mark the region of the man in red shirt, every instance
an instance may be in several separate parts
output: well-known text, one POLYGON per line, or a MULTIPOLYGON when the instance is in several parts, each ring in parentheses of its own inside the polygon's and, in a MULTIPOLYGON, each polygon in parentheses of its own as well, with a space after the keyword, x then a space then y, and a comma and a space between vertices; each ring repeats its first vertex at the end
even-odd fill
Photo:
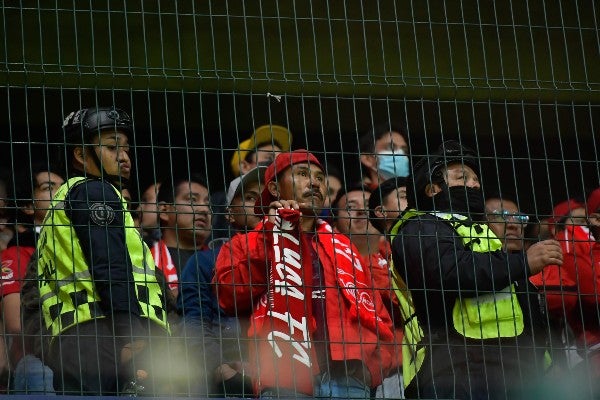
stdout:
MULTIPOLYGON (((23 171, 17 174, 15 182, 15 192, 16 206, 14 211, 15 235, 9 243, 6 249, 0 253, 2 272, 0 278, 0 299, 2 322, 6 339, 13 339, 9 354, 12 365, 16 367, 23 355, 23 344, 21 340, 22 329, 21 324, 21 289, 27 270, 27 266, 35 249, 38 232, 56 190, 63 184, 64 180, 58 171, 46 163, 34 163, 30 171, 23 171)), ((33 381, 24 377, 27 381, 28 392, 45 390, 43 383, 33 381)), ((16 387, 17 390, 26 388, 16 387)))
MULTIPOLYGON (((372 196, 377 192, 377 196, 381 197, 381 189, 383 185, 390 186, 391 182, 401 178, 394 178, 383 182, 373 193, 366 186, 362 185, 351 187, 346 191, 340 191, 333 204, 334 224, 337 230, 350 238, 362 256, 363 264, 368 267, 373 279, 373 287, 380 295, 386 308, 390 314, 396 327, 394 331, 395 339, 390 349, 393 353, 395 362, 389 376, 384 381, 378 392, 382 392, 386 397, 397 398, 402 397, 402 392, 398 366, 401 359, 401 346, 403 334, 397 298, 393 291, 390 278, 389 262, 391 262, 391 251, 390 244, 376 226, 373 219, 369 218, 371 201, 372 196)), ((390 194, 384 186, 386 193, 385 197, 390 194)))
POLYGON ((560 242, 564 256, 562 266, 551 265, 544 268, 542 272, 530 278, 531 282, 544 291, 549 314, 556 320, 565 320, 575 335, 577 350, 583 361, 575 367, 572 375, 582 377, 589 373, 590 380, 585 379, 579 387, 583 390, 591 389, 596 397, 600 392, 599 382, 600 376, 600 320, 598 316, 598 295, 600 291, 600 243, 597 239, 600 235, 600 187, 589 196, 587 203, 587 219, 583 216, 586 211, 586 205, 571 199, 555 206, 550 221, 554 237, 560 242))
POLYGON ((583 338, 591 362, 593 366, 592 369, 596 378, 600 377, 600 321, 598 315, 598 306, 600 298, 600 188, 596 188, 590 195, 587 200, 587 210, 589 221, 589 226, 592 236, 595 240, 592 244, 592 262, 589 267, 583 270, 577 271, 578 284, 582 308, 582 314, 584 318, 582 325, 583 333, 583 338))
POLYGON ((369 271, 361 262, 355 246, 343 235, 335 233, 329 224, 319 219, 326 188, 324 170, 315 156, 304 149, 279 154, 265 172, 265 186, 256 210, 268 216, 251 233, 237 236, 224 245, 217 260, 215 278, 220 306, 229 314, 252 315, 249 336, 255 341, 249 345, 256 394, 264 398, 284 396, 294 397, 369 398, 371 389, 380 384, 393 362, 392 355, 384 344, 393 340, 391 321, 377 291, 373 291, 369 271))

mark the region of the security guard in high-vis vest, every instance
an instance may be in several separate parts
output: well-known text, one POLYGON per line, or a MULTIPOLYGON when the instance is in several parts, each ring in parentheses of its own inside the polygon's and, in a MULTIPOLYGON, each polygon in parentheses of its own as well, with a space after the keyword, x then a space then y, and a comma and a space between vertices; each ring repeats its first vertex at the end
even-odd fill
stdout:
POLYGON ((483 221, 484 203, 479 180, 479 163, 476 155, 456 141, 447 141, 433 154, 425 157, 415 164, 407 195, 409 206, 391 231, 395 272, 405 281, 414 310, 414 337, 417 341, 406 353, 413 358, 404 360, 406 398, 499 399, 511 398, 540 377, 547 362, 545 355, 546 338, 544 318, 536 290, 528 282, 527 278, 547 265, 563 263, 559 243, 550 239, 531 246, 526 253, 510 254, 503 251, 501 242, 483 221), (411 366, 414 373, 406 373, 411 366))
POLYGON ((44 221, 38 242, 38 274, 40 296, 45 327, 52 336, 47 360, 54 373, 55 388, 59 393, 94 395, 118 394, 125 387, 134 386, 138 368, 142 379, 147 376, 146 366, 137 364, 148 353, 151 336, 167 336, 168 330, 163 294, 156 278, 155 265, 149 251, 135 227, 132 218, 120 193, 120 189, 129 179, 132 167, 128 139, 132 134, 132 124, 128 113, 116 108, 87 108, 69 114, 64 121, 65 139, 71 178, 59 188, 44 221))

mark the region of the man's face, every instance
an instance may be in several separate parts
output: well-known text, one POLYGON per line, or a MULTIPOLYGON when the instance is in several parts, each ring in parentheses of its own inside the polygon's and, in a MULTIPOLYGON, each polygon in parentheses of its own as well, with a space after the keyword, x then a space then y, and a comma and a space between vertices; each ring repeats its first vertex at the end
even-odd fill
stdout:
POLYGON ((355 235, 378 234, 374 227, 369 223, 368 201, 370 197, 371 193, 360 190, 355 190, 347 193, 341 197, 337 204, 337 216, 335 222, 336 228, 342 233, 348 235, 355 235))
POLYGON ((480 185, 479 178, 473 169, 469 166, 465 164, 459 163, 452 163, 447 166, 445 170, 444 177, 446 181, 448 187, 452 187, 459 186, 480 189, 480 185))
POLYGON ((590 214, 588 218, 589 226, 591 231, 597 242, 600 242, 600 208, 590 214))
POLYGON ((306 163, 299 163, 291 166, 282 173, 278 183, 279 193, 279 198, 283 200, 294 200, 300 203, 305 203, 303 208, 314 210, 318 213, 323 206, 325 197, 326 185, 326 179, 324 173, 318 166, 306 163))
POLYGON ((383 135, 382 137, 375 141, 374 148, 374 154, 365 154, 361 155, 361 163, 367 168, 375 173, 378 173, 378 160, 377 155, 381 153, 387 153, 392 152, 395 154, 400 154, 402 149, 402 154, 408 154, 408 145, 405 139, 400 133, 393 131, 383 135))
POLYGON ((515 252, 523 250, 524 231, 526 224, 524 220, 525 215, 521 214, 516 204, 509 200, 494 199, 486 200, 485 206, 486 216, 490 228, 494 233, 503 243, 505 250, 509 252, 515 252))
POLYGON ((407 207, 407 197, 406 188, 407 187, 403 186, 391 191, 383 200, 382 207, 383 215, 386 221, 386 225, 393 222, 397 220, 403 210, 404 211, 407 207))
POLYGON ((159 226, 159 207, 157 201, 157 194, 160 188, 160 182, 149 186, 142 194, 139 208, 140 220, 140 225, 142 229, 157 229, 159 226))
POLYGON ((582 225, 584 226, 588 224, 586 209, 582 207, 578 208, 576 208, 571 211, 570 216, 566 218, 565 223, 565 225, 582 225))
POLYGON ((249 159, 241 161, 240 166, 241 175, 245 174, 259 165, 267 165, 271 164, 277 155, 281 152, 281 148, 274 144, 265 144, 258 147, 256 152, 252 153, 249 159))
POLYGON ((254 229, 261 219, 261 216, 257 216, 254 211, 255 202, 260 198, 262 187, 258 182, 252 182, 245 187, 241 194, 233 198, 229 207, 229 222, 234 226, 240 229, 245 229, 250 230, 254 229))
POLYGON ((327 187, 327 193, 324 204, 324 207, 329 208, 336 197, 342 186, 342 182, 336 177, 330 175, 326 177, 327 187))
POLYGON ((91 159, 88 155, 86 172, 93 174, 91 175, 101 176, 101 169, 103 169, 107 175, 118 176, 125 179, 129 179, 131 172, 131 161, 129 157, 129 146, 127 137, 122 131, 105 131, 94 137, 91 144, 95 144, 92 151, 95 151, 97 156, 101 163, 100 166, 93 165, 95 162, 90 163, 91 159))
POLYGON ((397 150, 403 150, 404 154, 408 154, 408 145, 406 141, 402 135, 398 132, 392 131, 387 134, 383 135, 380 139, 376 140, 375 145, 375 154, 377 154, 386 151, 392 151, 397 152, 397 150))
MULTIPOLYGON (((596 227, 600 227, 600 209, 594 212, 589 215, 589 221, 590 225, 596 227)), ((597 240, 600 240, 600 238, 597 238, 597 240)))
POLYGON ((51 201, 59 187, 64 183, 63 178, 52 172, 48 171, 44 171, 37 174, 34 178, 33 198, 34 216, 34 220, 36 224, 40 224, 43 220, 47 211, 50 207, 51 201))
POLYGON ((209 201, 209 193, 207 188, 200 184, 195 182, 184 182, 175 187, 175 195, 174 204, 166 205, 162 206, 161 220, 165 222, 164 226, 176 230, 179 242, 195 243, 200 246, 210 234, 211 230, 211 222, 212 216, 209 201))

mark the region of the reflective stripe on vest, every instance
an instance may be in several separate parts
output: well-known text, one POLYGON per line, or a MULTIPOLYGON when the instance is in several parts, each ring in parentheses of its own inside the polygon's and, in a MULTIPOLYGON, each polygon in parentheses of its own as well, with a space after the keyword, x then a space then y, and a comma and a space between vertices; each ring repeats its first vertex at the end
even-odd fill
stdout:
MULTIPOLYGON (((89 268, 78 238, 64 209, 64 201, 72 188, 86 181, 82 176, 70 179, 58 189, 52 201, 52 205, 44 220, 37 246, 38 254, 38 280, 45 325, 54 337, 77 324, 105 316, 99 305, 101 301, 96 292, 89 268)), ((155 276, 155 265, 151 255, 134 224, 131 214, 125 210, 124 215, 126 244, 132 264, 132 274, 135 285, 137 300, 141 310, 141 316, 149 319, 168 330, 163 294, 155 276)), ((113 187, 123 204, 123 209, 126 210, 126 204, 118 190, 113 187)))

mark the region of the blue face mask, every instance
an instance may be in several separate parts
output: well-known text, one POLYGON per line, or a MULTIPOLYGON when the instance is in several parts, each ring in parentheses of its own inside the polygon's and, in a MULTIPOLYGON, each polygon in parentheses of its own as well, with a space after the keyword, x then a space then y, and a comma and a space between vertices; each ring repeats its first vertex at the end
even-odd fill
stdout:
POLYGON ((409 174, 409 161, 408 157, 403 150, 399 149, 394 151, 385 151, 377 154, 378 162, 378 169, 379 173, 384 179, 388 179, 396 177, 407 177, 409 174))

